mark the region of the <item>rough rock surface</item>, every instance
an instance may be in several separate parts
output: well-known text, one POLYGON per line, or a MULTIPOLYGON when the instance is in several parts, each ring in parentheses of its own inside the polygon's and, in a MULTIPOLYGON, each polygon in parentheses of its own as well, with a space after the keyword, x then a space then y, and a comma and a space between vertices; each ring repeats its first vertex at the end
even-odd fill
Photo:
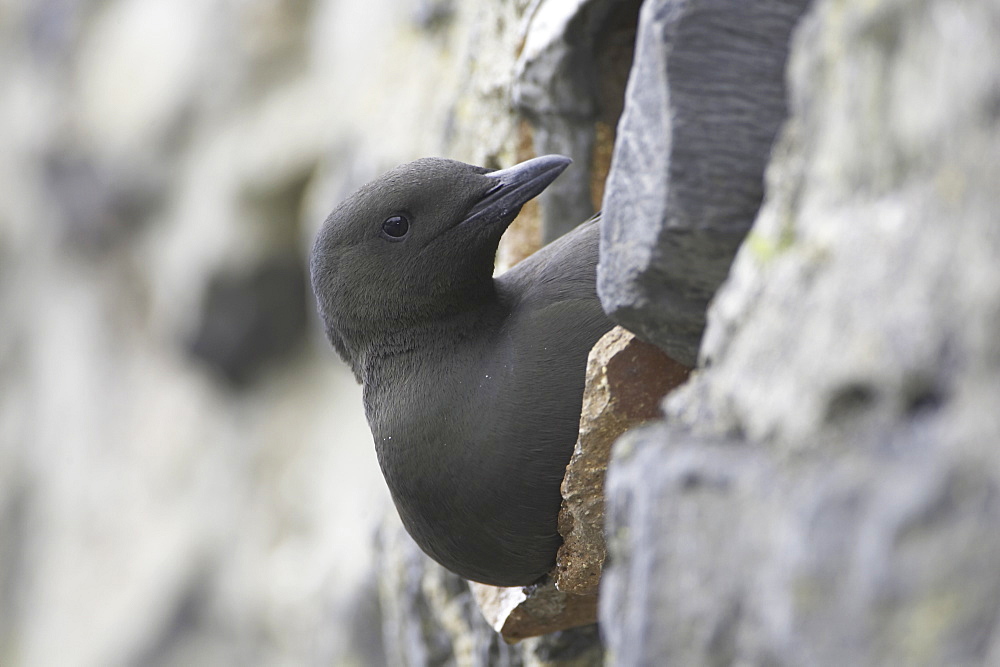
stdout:
POLYGON ((594 624, 597 620, 597 600, 594 594, 579 595, 558 589, 555 582, 549 576, 528 587, 494 587, 471 582, 470 587, 483 616, 489 624, 505 641, 513 643, 529 637, 536 637, 567 629, 594 624))
POLYGON ((648 0, 643 4, 633 67, 605 194, 598 290, 606 311, 620 324, 663 349, 680 363, 694 367, 709 300, 726 276, 733 257, 757 213, 763 193, 763 175, 774 137, 786 117, 785 68, 790 33, 810 0, 648 0))
POLYGON ((562 484, 563 505, 559 516, 559 531, 565 540, 558 553, 555 585, 559 590, 580 595, 596 595, 605 556, 604 531, 604 479, 612 445, 619 436, 627 430, 661 415, 660 402, 665 395, 688 378, 690 370, 669 358, 657 347, 642 341, 626 330, 617 327, 598 340, 589 356, 580 427, 580 434, 562 484))
POLYGON ((543 213, 543 243, 562 235, 593 214, 602 198, 615 128, 622 109, 624 91, 632 59, 640 0, 547 0, 533 4, 527 16, 523 46, 517 61, 511 96, 520 113, 530 120, 534 130, 534 147, 537 154, 557 153, 572 157, 576 167, 566 172, 540 196, 543 213))
MULTIPOLYGON (((521 589, 479 586, 479 600, 475 599, 468 582, 449 572, 424 555, 405 532, 397 518, 393 516, 382 525, 379 569, 381 573, 380 598, 383 621, 383 640, 388 664, 404 666, 454 664, 472 667, 519 667, 523 665, 539 667, 598 667, 603 664, 604 651, 595 624, 526 639, 514 645, 506 643, 522 639, 524 635, 507 635, 491 626, 480 611, 481 604, 489 608, 491 602, 481 599, 486 590, 508 595, 521 589)), ((560 594, 549 584, 549 596, 560 594)))
POLYGON ((702 370, 666 401, 667 422, 628 434, 615 447, 607 481, 610 567, 606 568, 600 615, 610 652, 620 664, 994 665, 1000 661, 1000 255, 1000 55, 1000 5, 970 0, 880 0, 863 4, 818 0, 797 33, 790 62, 790 118, 769 169, 767 202, 712 307, 701 353, 702 370))

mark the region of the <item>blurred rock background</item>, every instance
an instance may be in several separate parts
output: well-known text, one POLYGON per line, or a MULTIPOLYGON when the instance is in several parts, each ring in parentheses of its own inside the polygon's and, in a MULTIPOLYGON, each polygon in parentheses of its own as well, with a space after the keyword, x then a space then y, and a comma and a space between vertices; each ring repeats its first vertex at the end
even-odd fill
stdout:
POLYGON ((437 154, 498 168, 548 151, 571 155, 578 164, 540 204, 530 204, 500 253, 507 265, 599 207, 633 47, 639 0, 506 0, 490 3, 414 0, 361 3, 338 0, 0 0, 0 661, 1 665, 462 663, 602 657, 594 627, 566 651, 560 640, 508 649, 478 616, 464 583, 429 562, 403 535, 381 480, 354 379, 325 342, 314 315, 305 265, 314 233, 333 205, 365 181, 402 161, 437 154), (429 621, 407 605, 429 609, 421 591, 466 612, 429 621))
POLYGON ((532 149, 531 136, 509 100, 516 59, 529 21, 527 0, 470 5, 442 0, 398 0, 370 3, 330 0, 2 0, 0 12, 0 665, 226 664, 377 664, 383 660, 373 567, 377 526, 392 517, 353 378, 325 342, 314 318, 305 262, 315 229, 339 198, 382 170, 422 155, 444 155, 497 167, 532 149))

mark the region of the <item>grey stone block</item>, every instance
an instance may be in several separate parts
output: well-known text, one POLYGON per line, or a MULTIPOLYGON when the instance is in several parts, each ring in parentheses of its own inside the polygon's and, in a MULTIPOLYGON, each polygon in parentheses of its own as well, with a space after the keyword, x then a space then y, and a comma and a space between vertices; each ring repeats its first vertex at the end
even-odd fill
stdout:
POLYGON ((929 435, 914 443, 904 429, 886 439, 872 433, 859 448, 839 456, 815 456, 791 461, 732 440, 705 438, 663 425, 633 432, 618 443, 608 477, 609 564, 604 573, 600 617, 615 664, 638 665, 892 665, 986 664, 998 617, 1000 543, 1000 478, 995 467, 982 466, 929 435))
POLYGON ((606 485, 608 554, 602 586, 599 616, 615 665, 676 665, 732 664, 737 654, 760 656, 764 648, 747 644, 760 644, 763 620, 756 617, 761 610, 751 609, 752 593, 765 577, 762 565, 777 552, 775 523, 781 516, 772 510, 766 488, 773 475, 764 458, 744 447, 736 447, 729 443, 686 438, 661 425, 635 430, 621 439, 614 450, 606 485))
POLYGON ((755 217, 762 198, 764 171, 775 135, 786 117, 785 66, 791 32, 810 0, 767 0, 749 3, 738 0, 647 0, 642 8, 637 45, 605 194, 598 290, 606 311, 622 325, 663 349, 681 363, 694 366, 709 300, 726 276, 733 257, 755 217))

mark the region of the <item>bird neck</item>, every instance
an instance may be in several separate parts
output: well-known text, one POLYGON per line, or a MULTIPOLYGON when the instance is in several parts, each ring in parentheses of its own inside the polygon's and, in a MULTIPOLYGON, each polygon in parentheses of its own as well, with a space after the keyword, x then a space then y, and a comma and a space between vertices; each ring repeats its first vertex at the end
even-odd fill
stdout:
POLYGON ((389 330, 384 332, 376 339, 372 339, 366 347, 363 362, 365 380, 389 376, 385 372, 387 366, 392 366, 403 373, 408 365, 422 363, 439 357, 445 359, 460 345, 485 332, 497 329, 505 316, 506 306, 494 291, 489 298, 480 300, 473 304, 465 303, 462 307, 440 312, 434 317, 405 322, 398 322, 389 330))

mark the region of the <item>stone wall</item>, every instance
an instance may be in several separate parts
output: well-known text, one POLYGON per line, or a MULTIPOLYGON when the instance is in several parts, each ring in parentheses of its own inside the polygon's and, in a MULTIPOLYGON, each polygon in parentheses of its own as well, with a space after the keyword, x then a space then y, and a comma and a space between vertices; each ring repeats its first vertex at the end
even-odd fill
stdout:
POLYGON ((607 483, 610 564, 603 577, 601 618, 610 652, 620 664, 917 665, 993 665, 1000 661, 1000 345, 1000 51, 1000 6, 993 2, 884 0, 866 4, 816 0, 795 34, 789 68, 790 116, 769 165, 765 203, 711 307, 694 379, 665 400, 666 421, 623 437, 613 453, 607 483))
POLYGON ((633 64, 639 2, 607 0, 339 2, 335 0, 11 0, 0 4, 0 454, 0 665, 229 664, 597 665, 608 651, 618 664, 985 664, 998 661, 1000 370, 1000 182, 998 10, 989 0, 802 0, 646 0, 633 64), (665 422, 625 436, 614 450, 608 481, 609 562, 602 585, 601 624, 507 645, 482 620, 465 583, 432 563, 406 538, 387 499, 353 379, 321 338, 304 280, 304 261, 316 229, 334 202, 383 169, 426 154, 501 167, 546 151, 572 155, 576 165, 539 207, 528 207, 500 253, 507 264, 605 203, 601 288, 606 307, 637 333, 700 369, 665 402, 665 422))

